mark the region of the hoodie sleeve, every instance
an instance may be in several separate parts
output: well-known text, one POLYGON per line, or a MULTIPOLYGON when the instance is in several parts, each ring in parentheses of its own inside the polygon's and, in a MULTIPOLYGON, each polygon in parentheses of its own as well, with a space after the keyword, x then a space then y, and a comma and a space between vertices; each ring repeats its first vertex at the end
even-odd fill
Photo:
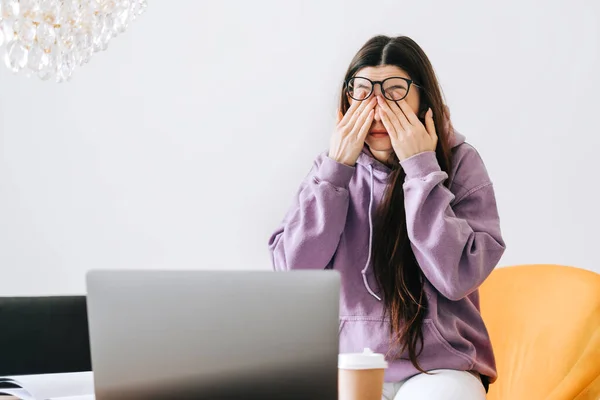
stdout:
POLYGON ((466 149, 455 167, 454 185, 458 188, 456 195, 442 184, 449 177, 440 167, 434 152, 421 153, 402 162, 402 166, 407 176, 404 184, 405 204, 408 233, 415 256, 426 278, 442 295, 451 300, 457 301, 465 297, 477 289, 496 266, 505 250, 505 245, 501 235, 500 222, 493 188, 483 162, 474 148, 464 143, 466 149))
POLYGON ((323 269, 327 268, 335 253, 345 226, 349 203, 349 197, 348 186, 356 168, 336 162, 323 154, 316 159, 312 169, 301 185, 291 207, 280 225, 270 238, 269 245, 274 269, 279 271, 298 269, 323 269))

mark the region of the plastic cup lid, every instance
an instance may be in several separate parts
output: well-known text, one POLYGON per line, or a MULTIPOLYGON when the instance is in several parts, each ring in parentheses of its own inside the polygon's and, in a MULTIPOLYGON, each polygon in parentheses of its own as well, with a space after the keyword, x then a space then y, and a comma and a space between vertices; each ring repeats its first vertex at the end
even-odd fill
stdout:
POLYGON ((357 370, 374 369, 386 369, 388 365, 383 354, 375 353, 368 348, 365 348, 363 353, 351 353, 339 354, 338 359, 338 368, 343 369, 357 370))

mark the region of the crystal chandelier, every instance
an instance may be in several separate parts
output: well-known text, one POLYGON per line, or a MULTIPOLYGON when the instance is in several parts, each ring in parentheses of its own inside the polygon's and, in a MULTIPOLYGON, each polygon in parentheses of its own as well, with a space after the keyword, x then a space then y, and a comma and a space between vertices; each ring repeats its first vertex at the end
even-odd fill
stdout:
POLYGON ((0 0, 0 51, 8 68, 15 73, 22 72, 28 75, 36 75, 43 80, 54 79, 58 82, 69 81, 75 68, 89 62, 95 52, 107 49, 110 40, 127 29, 129 23, 143 13, 147 7, 147 0, 0 0))

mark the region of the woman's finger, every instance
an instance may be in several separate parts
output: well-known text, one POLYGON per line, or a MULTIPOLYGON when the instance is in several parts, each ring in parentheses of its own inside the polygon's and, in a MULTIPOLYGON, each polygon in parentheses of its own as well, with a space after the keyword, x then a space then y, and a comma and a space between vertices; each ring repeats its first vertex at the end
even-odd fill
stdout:
POLYGON ((357 136, 360 136, 360 130, 365 122, 367 120, 370 113, 374 108, 375 103, 370 101, 370 105, 363 108, 360 114, 356 120, 354 124, 350 129, 351 132, 355 132, 357 136))
POLYGON ((404 99, 399 102, 398 101, 398 106, 401 110, 409 123, 414 126, 418 126, 421 123, 417 116, 414 112, 413 110, 404 99))
POLYGON ((360 141, 364 142, 372 124, 374 119, 375 111, 376 110, 372 109, 369 112, 358 133, 357 139, 360 141))
POLYGON ((377 111, 379 114, 380 119, 382 122, 387 132, 390 137, 391 138, 395 140, 398 139, 398 134, 394 125, 391 121, 386 112, 380 107, 377 111))
MULTIPOLYGON (((357 109, 361 106, 363 102, 359 101, 353 101, 348 109, 345 114, 342 114, 342 116, 339 122, 340 124, 344 125, 348 124, 352 116, 357 109)), ((340 115, 341 114, 341 110, 339 110, 340 115)))
POLYGON ((430 107, 426 114, 425 119, 425 124, 426 130, 433 140, 437 142, 438 137, 436 132, 435 125, 433 117, 433 113, 431 108, 430 107))
POLYGON ((375 104, 375 101, 373 98, 359 102, 362 103, 354 110, 346 126, 350 128, 351 131, 356 124, 357 119, 358 119, 365 109, 373 108, 375 104))
POLYGON ((380 97, 379 96, 378 103, 380 108, 383 112, 380 114, 386 114, 389 121, 394 127, 397 135, 406 130, 401 123, 396 114, 392 110, 386 100, 380 97))

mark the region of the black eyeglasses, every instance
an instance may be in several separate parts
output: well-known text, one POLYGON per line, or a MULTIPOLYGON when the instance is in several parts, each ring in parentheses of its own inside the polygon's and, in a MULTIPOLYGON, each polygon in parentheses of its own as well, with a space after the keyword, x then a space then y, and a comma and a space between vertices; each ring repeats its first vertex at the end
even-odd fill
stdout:
POLYGON ((349 96, 356 101, 363 101, 370 97, 376 84, 380 85, 383 96, 387 99, 393 101, 399 101, 403 99, 408 95, 411 85, 421 88, 422 87, 410 79, 399 77, 391 77, 381 81, 373 81, 367 78, 361 77, 352 77, 345 82, 345 87, 349 96))

